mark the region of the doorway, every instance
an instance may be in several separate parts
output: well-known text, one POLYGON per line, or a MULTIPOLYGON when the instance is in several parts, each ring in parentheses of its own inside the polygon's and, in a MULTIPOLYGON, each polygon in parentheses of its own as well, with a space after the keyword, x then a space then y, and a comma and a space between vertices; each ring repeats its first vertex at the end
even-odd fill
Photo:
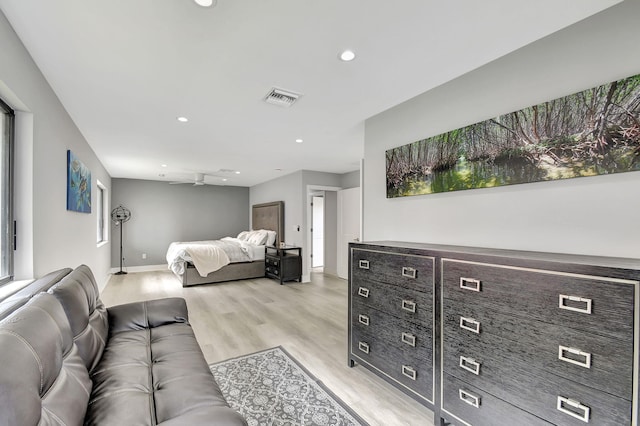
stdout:
POLYGON ((307 224, 304 245, 304 249, 305 257, 303 263, 303 277, 305 273, 308 281, 310 272, 317 272, 330 275, 337 276, 337 251, 336 253, 338 231, 337 220, 337 194, 341 187, 314 185, 308 185, 306 188, 307 192, 306 215, 305 223, 307 224), (317 210, 314 219, 314 197, 322 197, 322 202, 323 208, 317 210), (322 240, 322 248, 318 247, 314 248, 314 238, 317 245, 319 236, 322 240), (317 256, 319 252, 321 262, 319 262, 317 256), (314 266, 322 263, 322 266, 314 267, 314 266), (318 219, 322 216, 322 220, 318 219))
POLYGON ((312 195, 312 226, 311 230, 312 236, 312 250, 311 254, 312 258, 312 267, 316 272, 321 272, 321 269, 324 265, 324 253, 325 249, 324 240, 324 195, 312 195))

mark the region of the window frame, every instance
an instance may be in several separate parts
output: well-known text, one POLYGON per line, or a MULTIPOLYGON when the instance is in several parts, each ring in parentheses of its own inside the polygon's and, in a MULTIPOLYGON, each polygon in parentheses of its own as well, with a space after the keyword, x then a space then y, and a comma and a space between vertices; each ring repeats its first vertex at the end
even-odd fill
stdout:
POLYGON ((1 242, 0 271, 0 286, 10 282, 13 278, 14 268, 14 252, 16 244, 15 225, 13 214, 13 207, 14 187, 13 183, 15 130, 15 113, 13 109, 0 98, 0 113, 3 115, 2 119, 7 118, 7 125, 1 137, 0 161, 2 162, 1 172, 2 174, 0 193, 2 200, 0 212, 0 231, 2 234, 1 242))
POLYGON ((97 214, 97 247, 101 247, 109 242, 109 232, 108 221, 107 223, 109 209, 108 202, 108 189, 100 181, 96 179, 97 189, 96 196, 97 200, 96 201, 97 206, 96 210, 97 214))

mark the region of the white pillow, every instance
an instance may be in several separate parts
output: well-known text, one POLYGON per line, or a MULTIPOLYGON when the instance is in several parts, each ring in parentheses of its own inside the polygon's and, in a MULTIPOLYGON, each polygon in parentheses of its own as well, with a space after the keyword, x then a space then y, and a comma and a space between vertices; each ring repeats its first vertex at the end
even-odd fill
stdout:
POLYGON ((274 246, 276 241, 276 237, 277 235, 276 231, 274 231, 266 230, 268 237, 266 243, 266 245, 270 246, 274 246))
POLYGON ((254 245, 264 245, 267 240, 268 236, 266 231, 264 230, 259 230, 255 231, 251 231, 250 234, 249 238, 247 240, 248 243, 254 245))
POLYGON ((243 231, 238 234, 237 239, 244 241, 246 241, 250 235, 249 236, 250 232, 248 231, 243 231))
POLYGON ((253 233, 257 233, 257 232, 261 233, 261 234, 266 232, 267 236, 267 237, 266 241, 259 245, 265 244, 263 245, 274 246, 275 244, 277 235, 276 231, 274 231, 263 229, 251 231, 253 233))

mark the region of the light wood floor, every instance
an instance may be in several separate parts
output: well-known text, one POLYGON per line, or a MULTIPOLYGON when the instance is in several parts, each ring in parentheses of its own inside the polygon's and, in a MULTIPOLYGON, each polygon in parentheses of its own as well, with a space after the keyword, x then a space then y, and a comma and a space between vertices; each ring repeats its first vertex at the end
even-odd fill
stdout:
POLYGON ((409 425, 414 426, 433 426, 432 412, 362 367, 347 368, 347 300, 348 286, 347 281, 313 272, 310 283, 287 283, 281 286, 278 282, 264 278, 183 288, 171 271, 134 273, 112 277, 100 297, 107 306, 136 301, 165 297, 182 297, 186 299, 191 323, 208 362, 211 363, 281 345, 348 405, 373 426, 409 425))

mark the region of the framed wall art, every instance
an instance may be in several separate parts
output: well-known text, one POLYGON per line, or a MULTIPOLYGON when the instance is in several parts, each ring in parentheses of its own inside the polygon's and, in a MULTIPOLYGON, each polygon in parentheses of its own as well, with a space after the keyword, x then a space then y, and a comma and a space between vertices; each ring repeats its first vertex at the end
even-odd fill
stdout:
POLYGON ((544 181, 635 171, 640 170, 640 75, 633 76, 530 107, 386 151, 386 191, 389 198, 544 181))
POLYGON ((91 171, 73 154, 71 150, 67 150, 67 210, 85 213, 91 213, 91 171))

